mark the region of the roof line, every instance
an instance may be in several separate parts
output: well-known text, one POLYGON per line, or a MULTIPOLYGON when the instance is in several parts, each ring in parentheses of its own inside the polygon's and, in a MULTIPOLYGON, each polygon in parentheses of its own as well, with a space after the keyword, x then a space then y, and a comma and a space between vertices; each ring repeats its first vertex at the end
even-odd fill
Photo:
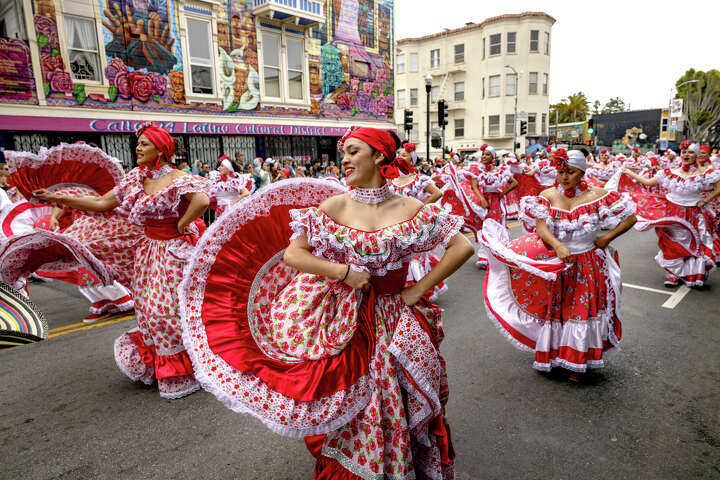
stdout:
POLYGON ((525 17, 540 16, 549 18, 554 24, 557 20, 548 14, 543 12, 524 12, 517 14, 505 14, 489 18, 477 24, 465 25, 465 26, 453 29, 446 29, 445 31, 431 34, 420 37, 405 38, 397 40, 398 44, 402 43, 426 40, 448 34, 452 34, 475 29, 481 28, 491 23, 503 20, 516 19, 525 17))

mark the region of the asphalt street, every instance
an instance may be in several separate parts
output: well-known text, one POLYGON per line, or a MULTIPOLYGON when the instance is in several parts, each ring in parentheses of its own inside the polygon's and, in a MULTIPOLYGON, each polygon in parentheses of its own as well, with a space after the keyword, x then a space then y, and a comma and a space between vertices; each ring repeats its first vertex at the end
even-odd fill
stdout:
MULTIPOLYGON (((449 280, 450 290, 438 301, 443 308, 446 337, 442 349, 447 360, 451 392, 448 413, 455 448, 457 479, 720 479, 720 273, 714 272, 707 290, 664 289, 662 272, 652 259, 656 251, 654 234, 631 232, 617 241, 622 267, 624 287, 622 350, 610 358, 606 368, 590 375, 583 384, 570 383, 560 371, 547 376, 532 370, 532 355, 515 349, 488 320, 482 302, 483 272, 469 262, 449 280)), ((116 367, 112 356, 114 338, 133 326, 134 320, 121 318, 88 327, 77 323, 87 314, 88 304, 73 287, 55 283, 31 285, 31 298, 46 312, 53 337, 45 341, 0 352, 0 479, 312 479, 313 462, 302 441, 278 436, 247 417, 232 413, 204 390, 174 402, 159 398, 157 389, 130 382, 116 367)))

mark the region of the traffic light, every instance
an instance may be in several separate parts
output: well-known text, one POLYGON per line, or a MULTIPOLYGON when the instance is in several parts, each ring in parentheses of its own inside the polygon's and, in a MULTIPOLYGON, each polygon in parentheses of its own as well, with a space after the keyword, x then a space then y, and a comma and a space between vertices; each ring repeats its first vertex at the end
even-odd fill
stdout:
POLYGON ((448 119, 447 121, 448 114, 447 109, 448 111, 448 103, 444 100, 439 100, 437 106, 438 104, 438 126, 441 127, 448 125, 448 119))
POLYGON ((413 125, 413 111, 409 109, 405 109, 404 112, 404 130, 408 132, 412 131, 413 125))
POLYGON ((589 135, 593 135, 594 131, 594 121, 592 118, 587 121, 588 128, 587 129, 587 134, 589 135))
POLYGON ((527 132, 527 121, 521 120, 520 123, 520 135, 525 135, 527 132))

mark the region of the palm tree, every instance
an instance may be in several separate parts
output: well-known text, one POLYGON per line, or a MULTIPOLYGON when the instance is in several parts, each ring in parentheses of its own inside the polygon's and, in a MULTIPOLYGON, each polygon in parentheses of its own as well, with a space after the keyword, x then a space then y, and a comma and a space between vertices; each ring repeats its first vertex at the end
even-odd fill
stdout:
POLYGON ((579 92, 570 96, 563 102, 567 104, 567 111, 573 122, 577 122, 579 118, 582 121, 586 120, 589 102, 587 98, 583 92, 579 92))

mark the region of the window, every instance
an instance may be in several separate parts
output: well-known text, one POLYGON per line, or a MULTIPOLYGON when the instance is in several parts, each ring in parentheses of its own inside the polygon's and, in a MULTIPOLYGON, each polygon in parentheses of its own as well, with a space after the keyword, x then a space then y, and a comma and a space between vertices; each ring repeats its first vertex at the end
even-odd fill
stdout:
POLYGON ((455 138, 460 138, 464 137, 464 119, 455 119, 454 122, 454 134, 455 138))
POLYGON ((537 72, 530 72, 529 75, 529 94, 537 94, 537 88, 538 76, 537 72))
POLYGON ((490 56, 497 55, 501 54, 501 34, 495 34, 490 36, 490 56))
POLYGON ((531 30, 530 41, 530 52, 538 52, 539 35, 539 31, 537 30, 531 30))
POLYGON ((263 71, 264 89, 266 97, 281 98, 280 85, 280 37, 269 33, 263 32, 262 40, 263 58, 263 71))
POLYGON ((500 90, 500 84, 501 76, 499 75, 489 76, 489 97, 491 98, 495 97, 499 97, 501 93, 500 90))
POLYGON ((482 59, 484 60, 486 56, 486 38, 483 38, 482 43, 482 59))
POLYGON ((405 73, 405 55, 403 54, 399 54, 396 59, 397 67, 397 73, 400 74, 405 73))
POLYGON ((484 138, 485 136, 485 125, 484 116, 482 116, 481 119, 481 138, 484 138))
POLYGON ((506 114, 505 117, 505 135, 507 136, 511 136, 515 134, 514 127, 514 115, 512 114, 506 114))
POLYGON ((516 53, 516 32, 507 32, 506 52, 509 53, 516 53))
POLYGON ((403 108, 405 108, 406 104, 406 98, 405 91, 406 90, 402 89, 401 90, 397 90, 396 94, 397 104, 398 109, 403 108))
MULTIPOLYGON (((211 25, 210 21, 193 17, 187 17, 187 38, 190 61, 190 76, 192 93, 214 95, 215 87, 212 50, 211 25)), ((266 95, 279 97, 279 58, 277 46, 280 40, 275 41, 275 57, 272 64, 275 68, 265 69, 266 95), (271 89, 268 90, 268 83, 271 89)), ((266 66, 268 64, 268 55, 264 50, 266 66)))
POLYGON ((302 40, 295 38, 286 38, 286 44, 288 83, 288 98, 292 100, 298 100, 302 101, 304 98, 303 60, 304 46, 302 40))
POLYGON ((527 135, 536 135, 536 114, 529 114, 528 117, 527 131, 527 135))
POLYGON ((485 99, 485 77, 482 77, 482 99, 485 99))
POLYGON ((413 123, 412 125, 412 129, 410 133, 410 140, 416 143, 419 139, 419 124, 417 123, 413 123))
MULTIPOLYGON (((305 102, 309 103, 308 96, 308 83, 305 77, 305 43, 303 37, 291 35, 284 31, 278 32, 262 30, 262 57, 260 65, 263 73, 263 95, 272 101, 297 104, 305 102)), ((355 72, 362 69, 361 61, 353 65, 355 72)))
POLYGON ((0 37, 5 38, 16 38, 27 41, 27 36, 25 32, 25 26, 23 14, 23 11, 20 5, 21 2, 9 2, 5 1, 0 8, 0 37))
POLYGON ((430 68, 438 68, 440 65, 440 51, 439 49, 435 49, 430 51, 430 68))
POLYGON ((488 127, 488 131, 490 137, 499 136, 500 134, 499 126, 500 122, 500 115, 492 115, 488 117, 489 124, 488 127))
POLYGON ((548 95, 548 75, 547 73, 543 73, 543 84, 542 89, 543 95, 548 95))
POLYGON ((464 44, 457 44, 455 45, 454 46, 454 60, 455 64, 462 63, 464 63, 464 44))
POLYGON ((69 64, 73 79, 79 80, 101 81, 97 39, 96 30, 96 25, 93 19, 65 15, 66 36, 69 64))
POLYGON ((544 45, 543 49, 543 53, 547 55, 549 54, 549 36, 550 38, 549 32, 544 32, 544 41, 543 45, 544 45))
POLYGON ((540 135, 547 135, 547 114, 543 113, 541 116, 541 128, 540 135))
POLYGON ((409 72, 412 73, 418 72, 418 54, 416 53, 410 53, 409 56, 409 72))
POLYGON ((431 89, 431 102, 434 103, 438 101, 439 99, 439 86, 432 86, 431 89))
POLYGON ((414 89, 410 89, 410 106, 417 106, 418 100, 418 89, 416 88, 412 88, 414 89))
POLYGON ((463 101, 464 99, 464 93, 465 89, 464 86, 464 82, 458 82, 454 83, 454 100, 457 101, 463 101))
POLYGON ((516 89, 517 75, 513 73, 511 74, 506 74, 506 85, 505 89, 506 95, 510 96, 514 96, 516 93, 516 89))

